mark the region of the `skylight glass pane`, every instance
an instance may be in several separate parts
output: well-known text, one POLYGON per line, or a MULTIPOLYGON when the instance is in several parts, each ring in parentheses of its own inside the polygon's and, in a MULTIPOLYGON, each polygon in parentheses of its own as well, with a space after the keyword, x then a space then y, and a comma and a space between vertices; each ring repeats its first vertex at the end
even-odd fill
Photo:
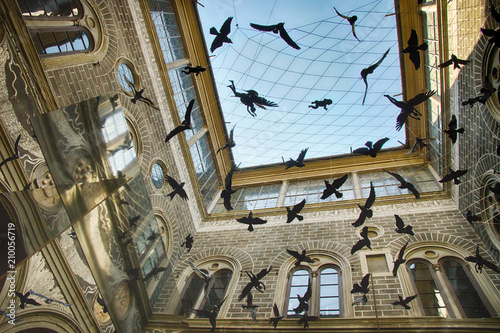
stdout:
POLYGON ((355 199, 352 181, 352 177, 349 176, 338 192, 342 193, 342 197, 338 198, 333 194, 325 199, 321 199, 323 192, 326 189, 324 179, 331 183, 337 178, 344 176, 339 174, 338 176, 331 178, 303 181, 293 182, 289 183, 284 203, 285 206, 291 206, 296 204, 306 198, 306 204, 324 202, 329 202, 355 199))
MULTIPOLYGON (((279 194, 281 187, 281 183, 277 184, 272 184, 261 186, 253 186, 237 189, 237 192, 231 196, 231 203, 234 210, 249 210, 271 208, 276 207, 279 194)), ((212 213, 219 213, 227 211, 223 205, 223 199, 220 197, 212 213)))
POLYGON ((164 61, 168 63, 174 61, 186 58, 183 42, 179 35, 179 30, 173 3, 171 0, 148 0, 151 15, 159 40, 161 49, 164 57, 164 61))

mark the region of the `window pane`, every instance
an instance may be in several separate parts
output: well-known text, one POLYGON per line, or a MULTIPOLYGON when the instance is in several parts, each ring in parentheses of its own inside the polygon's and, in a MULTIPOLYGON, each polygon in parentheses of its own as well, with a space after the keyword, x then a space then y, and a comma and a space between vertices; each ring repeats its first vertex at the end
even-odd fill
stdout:
POLYGON ((181 307, 178 314, 183 315, 190 312, 195 304, 195 303, 199 297, 202 290, 204 284, 204 280, 196 274, 192 274, 192 278, 187 287, 181 299, 181 307))
MULTIPOLYGON (((224 297, 232 276, 232 272, 226 269, 217 272, 214 277, 213 283, 208 292, 209 296, 210 304, 214 305, 220 303, 224 297)), ((210 306, 207 302, 204 302, 203 309, 207 309, 207 310, 211 309, 210 306)))
POLYGON ((157 163, 156 163, 152 165, 151 174, 151 179, 153 183, 153 184, 157 189, 161 189, 163 187, 164 181, 164 173, 163 169, 161 165, 157 163))
POLYGON ((61 31, 30 31, 32 39, 36 48, 38 53, 42 55, 48 54, 63 53, 79 51, 86 51, 90 49, 89 37, 86 32, 78 28, 72 28, 61 31))
POLYGON ((310 277, 310 273, 306 270, 298 270, 293 273, 291 282, 290 287, 289 297, 286 315, 288 317, 299 316, 292 310, 300 304, 298 300, 297 295, 303 296, 306 292, 308 287, 310 277))
POLYGON ((75 1, 71 0, 18 0, 19 6, 24 16, 31 16, 33 17, 46 16, 54 18, 61 17, 73 17, 78 16, 78 9, 75 1))
POLYGON ((409 265, 411 276, 412 276, 421 302, 426 316, 435 316, 448 317, 448 312, 441 294, 435 283, 434 279, 428 266, 424 263, 416 262, 409 265))
POLYGON ((332 268, 326 268, 321 271, 319 276, 320 288, 320 293, 319 310, 320 316, 340 316, 340 308, 339 299, 340 301, 338 278, 338 273, 336 269, 332 268))
POLYGON ((487 318, 492 316, 489 313, 464 269, 460 263, 450 259, 443 262, 442 266, 447 277, 451 287, 455 293, 456 297, 462 308, 467 318, 487 318))

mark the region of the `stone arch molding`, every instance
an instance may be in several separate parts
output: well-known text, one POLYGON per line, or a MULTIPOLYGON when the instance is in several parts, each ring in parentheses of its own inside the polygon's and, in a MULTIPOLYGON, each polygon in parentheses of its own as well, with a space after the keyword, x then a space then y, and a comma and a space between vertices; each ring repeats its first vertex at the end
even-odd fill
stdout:
POLYGON ((0 327, 0 332, 8 333, 23 332, 28 332, 32 329, 39 328, 43 328, 50 329, 56 332, 75 333, 85 333, 83 331, 75 320, 59 312, 52 310, 35 308, 37 309, 24 310, 20 316, 15 318, 22 319, 14 324, 13 326, 7 322, 3 323, 0 327))

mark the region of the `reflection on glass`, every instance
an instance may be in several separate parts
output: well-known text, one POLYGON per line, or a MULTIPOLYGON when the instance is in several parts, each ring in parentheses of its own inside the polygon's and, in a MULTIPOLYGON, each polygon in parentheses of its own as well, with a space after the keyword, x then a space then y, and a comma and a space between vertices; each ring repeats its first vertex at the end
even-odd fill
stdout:
POLYGON ((163 187, 164 181, 164 173, 163 169, 161 165, 157 163, 154 163, 151 170, 151 180, 153 184, 157 189, 161 189, 163 187))
POLYGON ((412 276, 421 302, 426 316, 433 316, 448 317, 449 315, 442 296, 436 285, 429 266, 420 262, 415 262, 410 264, 409 269, 412 276))
POLYGON ((286 315, 289 317, 295 317, 299 316, 292 310, 299 305, 299 303, 297 295, 303 296, 306 291, 307 291, 308 285, 310 278, 310 273, 306 270, 298 270, 293 273, 290 286, 289 299, 286 315))
POLYGON ((136 84, 133 73, 131 69, 128 65, 124 63, 120 63, 118 66, 117 73, 118 79, 121 86, 125 91, 132 92, 133 90, 128 83, 129 82, 133 85, 138 89, 139 89, 136 85, 136 84))
POLYGON ((211 306, 209 305, 219 304, 223 299, 232 276, 232 272, 226 268, 222 270, 218 271, 214 275, 213 282, 210 287, 208 291, 208 296, 210 303, 206 302, 204 297, 203 304, 203 309, 210 310, 211 306))
POLYGON ((339 302, 340 296, 339 297, 338 271, 332 267, 321 270, 319 275, 320 287, 320 316, 338 317, 340 314, 340 306, 339 302))
POLYGON ((38 53, 42 55, 48 55, 57 53, 80 52, 88 51, 91 48, 90 41, 88 34, 83 28, 77 27, 73 27, 60 31, 52 31, 34 30, 30 31, 32 39, 36 48, 38 53))
POLYGON ((180 35, 173 4, 171 0, 148 0, 149 7, 151 15, 153 21, 165 62, 170 62, 186 58, 184 47, 180 35))
POLYGON ((66 17, 67 18, 77 17, 79 14, 77 3, 80 0, 36 0, 38 1, 30 0, 17 0, 19 6, 21 10, 23 16, 28 17, 42 17, 42 16, 54 18, 66 17))
POLYGON ((180 307, 177 314, 180 315, 184 315, 191 312, 195 305, 195 303, 199 297, 205 282, 201 277, 194 273, 193 273, 181 298, 181 302, 180 307))

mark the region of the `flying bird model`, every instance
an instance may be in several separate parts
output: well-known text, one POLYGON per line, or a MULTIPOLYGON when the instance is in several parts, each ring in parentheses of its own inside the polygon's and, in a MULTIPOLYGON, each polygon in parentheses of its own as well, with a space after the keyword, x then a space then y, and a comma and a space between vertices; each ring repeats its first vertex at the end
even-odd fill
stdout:
POLYGON ((305 165, 303 162, 306 154, 309 148, 308 148, 301 150, 301 151, 297 159, 295 160, 294 161, 291 157, 286 163, 286 167, 285 170, 290 168, 294 166, 299 167, 304 167, 305 165))
POLYGON ((197 76, 201 73, 206 71, 206 68, 203 67, 198 65, 199 66, 194 67, 188 66, 184 67, 184 68, 181 72, 187 75, 192 73, 196 75, 197 76))
POLYGON ((286 223, 290 223, 296 218, 300 221, 304 220, 303 219, 303 216, 297 214, 300 213, 304 206, 306 202, 306 201, 304 198, 302 201, 295 205, 291 208, 287 206, 286 208, 287 210, 287 219, 286 223))
POLYGON ((369 286, 370 273, 367 273, 362 279, 360 283, 361 284, 355 283, 353 286, 352 291, 351 289, 351 294, 356 293, 361 293, 365 294, 369 292, 371 290, 367 287, 369 286))
POLYGON ((193 269, 194 273, 202 279, 203 279, 204 283, 205 294, 208 298, 208 287, 212 278, 212 277, 210 274, 206 273, 201 270, 190 260, 188 260, 193 269))
POLYGON ((326 199, 333 194, 338 198, 342 198, 343 194, 337 190, 344 184, 348 177, 348 174, 345 174, 345 175, 341 177, 334 180, 331 184, 326 180, 324 180, 325 186, 326 187, 320 199, 326 199))
POLYGON ((21 138, 21 134, 20 133, 16 140, 14 147, 14 153, 13 155, 8 157, 1 162, 0 163, 0 168, 5 164, 8 162, 19 158, 19 143, 21 138))
POLYGON ((400 216, 395 214, 396 223, 396 227, 395 231, 398 233, 403 234, 407 234, 411 236, 415 236, 414 235, 413 229, 411 225, 405 225, 403 221, 400 217, 400 216))
POLYGON ((244 288, 238 297, 238 301, 240 301, 247 296, 250 292, 252 288, 254 288, 258 291, 262 293, 263 293, 266 288, 264 283, 260 281, 260 280, 268 274, 272 270, 272 266, 271 266, 267 269, 263 269, 256 275, 255 275, 251 272, 245 271, 245 272, 250 279, 250 281, 244 288))
POLYGON ((165 175, 165 179, 168 183, 173 189, 173 191, 166 196, 168 196, 172 199, 173 199, 175 195, 177 195, 183 199, 188 200, 187 194, 183 188, 185 184, 184 182, 180 183, 180 184, 173 178, 167 175, 165 175))
POLYGON ((220 197, 223 198, 223 202, 224 206, 228 211, 233 210, 230 199, 231 199, 231 195, 235 193, 237 191, 234 189, 232 189, 232 177, 234 172, 237 167, 238 166, 234 165, 232 167, 226 176, 225 181, 225 186, 221 193, 220 197))
POLYGON ((319 317, 317 316, 309 316, 307 312, 308 311, 304 312, 303 316, 299 319, 298 324, 299 325, 303 324, 304 329, 309 328, 309 321, 314 321, 319 319, 319 317))
POLYGON ((500 273, 500 268, 496 265, 485 259, 480 255, 479 250, 479 245, 477 245, 475 256, 468 256, 464 258, 466 261, 470 262, 475 263, 475 269, 477 273, 482 272, 483 267, 485 266, 498 273, 500 273))
POLYGON ((144 281, 146 282, 151 278, 154 276, 157 281, 158 279, 158 275, 159 273, 164 271, 168 269, 165 267, 155 267, 144 277, 144 281))
POLYGON ((495 19, 498 24, 500 24, 500 13, 497 11, 496 10, 494 5, 491 0, 489 0, 490 8, 489 6, 491 16, 495 19))
POLYGON ((451 119, 448 125, 448 129, 445 129, 444 131, 448 136, 452 142, 453 145, 455 143, 457 139, 458 133, 463 133, 465 132, 464 128, 458 128, 457 130, 458 125, 457 124, 457 119, 455 115, 452 115, 451 119))
POLYGON ((132 90, 134 95, 131 101, 135 105, 137 101, 140 101, 153 108, 157 110, 161 110, 159 108, 155 106, 152 100, 148 98, 143 96, 143 94, 145 90, 145 88, 142 89, 138 91, 135 85, 135 84, 130 81, 129 81, 127 77, 123 76, 127 84, 132 90))
POLYGON ((367 296, 365 295, 367 294, 363 294, 362 297, 356 298, 352 304, 352 306, 360 304, 361 305, 366 305, 368 300, 367 296))
POLYGON ((469 210, 468 209, 465 216, 467 220, 470 224, 471 224, 475 222, 479 222, 483 220, 482 219, 481 216, 477 215, 475 215, 469 210))
POLYGON ((365 222, 366 218, 371 218, 373 215, 373 211, 370 209, 374 202, 376 198, 375 189, 372 182, 370 182, 370 192, 368 197, 365 202, 364 206, 358 204, 358 206, 361 210, 361 212, 357 220, 353 223, 351 224, 355 227, 359 227, 365 222))
POLYGON ((298 302, 299 300, 299 305, 295 308, 292 310, 297 314, 298 314, 304 311, 307 313, 308 309, 309 311, 309 306, 308 302, 310 299, 312 295, 312 288, 311 281, 309 281, 307 290, 306 291, 303 296, 301 296, 297 294, 298 302))
POLYGON ((372 74, 376 68, 380 65, 387 55, 390 50, 390 47, 375 64, 373 64, 366 68, 363 68, 360 74, 365 84, 365 91, 362 103, 363 106, 364 104, 367 93, 368 86, 367 79, 368 74, 372 74))
POLYGON ((194 239, 192 235, 190 234, 189 233, 187 237, 186 235, 185 241, 181 244, 181 247, 185 246, 187 250, 188 254, 191 250, 194 242, 194 239))
POLYGON ((360 235, 362 238, 356 243, 354 245, 351 250, 351 255, 353 254, 364 247, 365 246, 369 248, 371 251, 371 243, 368 237, 368 227, 364 227, 361 232, 360 235))
POLYGON ((30 291, 27 292, 23 295, 22 293, 15 291, 16 296, 20 299, 20 308, 23 309, 24 309, 26 304, 34 305, 36 306, 40 306, 43 304, 38 303, 38 302, 31 298, 29 298, 30 294, 31 294, 30 291))
POLYGON ((394 261, 394 265, 392 273, 395 278, 397 276, 397 272, 400 265, 406 262, 406 259, 403 259, 404 253, 405 250, 409 242, 408 240, 405 245, 399 250, 398 255, 396 261, 394 261))
POLYGON ((450 66, 452 63, 454 67, 454 69, 461 68, 460 65, 464 65, 470 62, 469 60, 463 60, 456 57, 456 55, 452 54, 451 57, 451 59, 444 62, 438 65, 440 68, 444 68, 450 66))
POLYGON ((216 326, 216 319, 217 315, 225 300, 225 297, 222 301, 217 304, 211 305, 211 309, 210 310, 206 309, 192 309, 192 312, 197 316, 208 318, 212 327, 211 332, 215 332, 216 326))
POLYGON ((461 184, 459 183, 461 182, 458 178, 464 175, 468 172, 468 169, 464 170, 458 170, 454 171, 453 169, 449 168, 450 173, 442 178, 443 179, 439 180, 440 183, 444 183, 453 180, 455 185, 461 184))
POLYGON ((278 34, 279 32, 280 37, 290 46, 295 49, 299 50, 300 48, 292 39, 287 32, 284 27, 284 22, 283 22, 276 24, 267 26, 250 23, 250 26, 255 29, 261 31, 267 32, 271 31, 276 34, 278 34))
POLYGON ((407 297, 403 300, 402 296, 397 296, 399 297, 399 301, 396 301, 391 304, 393 305, 400 305, 404 307, 404 308, 408 310, 412 308, 407 304, 417 297, 417 295, 414 295, 412 296, 407 297))
POLYGON ((339 16, 347 20, 351 26, 353 36, 360 42, 359 38, 356 36, 355 29, 355 22, 357 21, 358 17, 355 15, 351 16, 351 17, 344 15, 340 14, 336 9, 334 6, 334 9, 338 16, 339 16))
POLYGON ((437 92, 431 90, 424 93, 418 94, 407 102, 402 101, 398 101, 389 95, 383 95, 388 98, 390 102, 401 109, 401 111, 397 118, 396 123, 396 130, 400 131, 403 126, 408 118, 409 117, 419 120, 421 115, 421 113, 414 107, 417 105, 427 100, 437 92))
POLYGON ((363 155, 365 155, 370 156, 374 158, 376 157, 378 152, 381 150, 383 145, 390 139, 386 137, 377 141, 374 145, 371 141, 367 141, 365 144, 366 147, 359 148, 352 151, 352 154, 363 155))
POLYGON ((276 328, 280 320, 283 319, 284 316, 282 315, 280 315, 280 313, 276 303, 274 303, 273 307, 273 311, 274 317, 272 317, 269 319, 269 323, 272 323, 274 328, 276 328))
POLYGON ((306 254, 306 249, 302 250, 301 254, 297 252, 292 250, 286 249, 288 253, 297 259, 297 262, 295 262, 295 266, 300 266, 301 262, 314 263, 314 260, 308 256, 306 254))
POLYGON ((332 100, 330 99, 324 99, 321 101, 316 100, 310 104, 313 104, 308 106, 310 107, 308 108, 318 109, 319 107, 323 107, 326 111, 327 109, 326 105, 330 105, 332 104, 332 100))
POLYGON ((166 135, 165 142, 167 142, 176 135, 184 131, 192 128, 191 121, 191 114, 192 112, 195 99, 192 99, 188 105, 187 110, 186 108, 185 118, 180 125, 175 128, 170 132, 166 135))
POLYGON ((242 305, 242 308, 247 309, 250 311, 252 319, 256 322, 256 313, 255 309, 259 307, 258 305, 253 304, 253 296, 251 292, 247 295, 246 305, 242 305))
POLYGON ((102 305, 102 310, 104 314, 108 313, 108 308, 104 301, 101 297, 99 293, 97 295, 96 301, 101 307, 102 305))
POLYGON ((234 97, 239 97, 241 103, 247 106, 247 110, 254 118, 256 115, 256 110, 255 105, 263 109, 266 109, 266 107, 279 107, 275 102, 269 101, 264 98, 259 96, 258 92, 254 90, 246 90, 245 89, 246 93, 237 92, 235 88, 234 81, 232 80, 228 80, 232 83, 228 87, 233 91, 234 97))
POLYGON ((254 231, 253 225, 256 224, 263 224, 267 223, 267 220, 263 220, 259 218, 255 217, 253 217, 253 213, 254 212, 250 211, 248 216, 237 219, 236 220, 241 223, 250 225, 248 227, 248 231, 252 232, 253 231, 254 231))
POLYGON ((231 39, 228 36, 231 30, 231 24, 233 17, 230 17, 226 19, 219 31, 214 27, 210 27, 209 33, 216 36, 213 41, 210 49, 212 53, 218 48, 222 46, 224 42, 227 43, 232 43, 231 39))
POLYGON ((30 289, 30 294, 33 295, 38 296, 45 299, 45 303, 47 304, 51 304, 53 302, 60 304, 64 306, 71 306, 72 304, 67 303, 57 300, 51 298, 37 293, 30 289))
POLYGON ((489 37, 488 42, 488 44, 493 44, 497 47, 500 47, 500 30, 480 28, 480 30, 485 36, 489 37))
POLYGON ((421 149, 427 146, 427 142, 428 142, 435 139, 434 137, 430 137, 424 138, 415 137, 415 142, 412 147, 410 151, 406 154, 409 155, 410 155, 416 152, 419 147, 421 149))
POLYGON ((387 171, 385 171, 395 178, 400 182, 400 186, 397 187, 401 189, 406 189, 414 195, 416 199, 420 199, 420 195, 418 191, 414 186, 412 183, 408 182, 400 175, 399 174, 387 171))
POLYGON ((416 31, 412 29, 410 37, 408 41, 408 45, 409 46, 404 49, 403 49, 402 53, 408 53, 410 61, 414 64, 415 70, 419 70, 421 61, 420 58, 420 52, 418 51, 423 51, 427 50, 428 46, 425 42, 419 45, 418 44, 418 37, 416 31))
POLYGON ((234 127, 233 127, 230 132, 229 139, 227 143, 219 148, 216 153, 217 155, 218 153, 218 152, 227 148, 233 148, 237 145, 236 144, 234 140, 234 127))

